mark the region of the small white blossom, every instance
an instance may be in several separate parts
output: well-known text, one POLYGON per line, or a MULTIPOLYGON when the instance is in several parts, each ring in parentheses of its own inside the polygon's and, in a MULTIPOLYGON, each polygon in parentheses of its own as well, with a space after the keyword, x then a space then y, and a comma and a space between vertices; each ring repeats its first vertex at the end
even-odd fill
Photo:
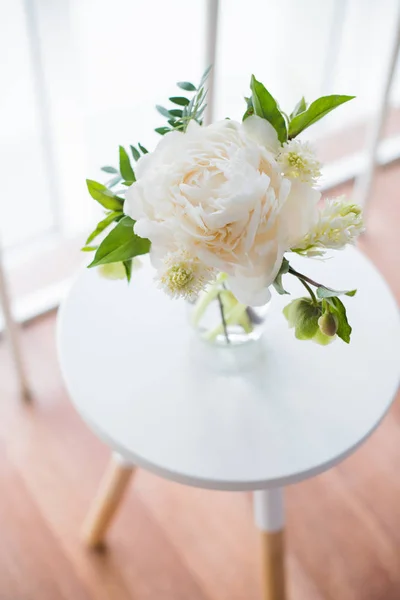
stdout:
POLYGON ((173 298, 183 297, 190 300, 196 298, 200 292, 204 290, 207 284, 214 279, 216 274, 214 269, 208 267, 196 258, 191 256, 186 250, 181 250, 176 252, 167 254, 162 263, 161 267, 158 271, 156 278, 160 288, 173 298))
POLYGON ((319 211, 318 219, 313 229, 305 236, 300 244, 296 246, 296 250, 300 250, 309 255, 318 253, 317 248, 343 249, 347 244, 354 244, 359 235, 365 230, 364 226, 362 212, 361 208, 356 204, 346 201, 345 197, 342 196, 334 199, 328 199, 319 211))
POLYGON ((321 174, 321 164, 317 159, 314 151, 309 142, 303 142, 295 139, 283 144, 282 148, 277 157, 277 161, 284 175, 291 179, 297 179, 304 183, 315 184, 321 174))

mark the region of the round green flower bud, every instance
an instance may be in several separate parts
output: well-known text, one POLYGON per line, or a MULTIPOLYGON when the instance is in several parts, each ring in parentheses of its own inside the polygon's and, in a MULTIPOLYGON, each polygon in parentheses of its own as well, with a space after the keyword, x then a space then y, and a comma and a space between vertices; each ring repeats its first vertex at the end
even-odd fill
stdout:
POLYGON ((325 312, 318 320, 318 326, 322 333, 328 336, 332 337, 336 335, 338 327, 338 317, 330 312, 325 312))

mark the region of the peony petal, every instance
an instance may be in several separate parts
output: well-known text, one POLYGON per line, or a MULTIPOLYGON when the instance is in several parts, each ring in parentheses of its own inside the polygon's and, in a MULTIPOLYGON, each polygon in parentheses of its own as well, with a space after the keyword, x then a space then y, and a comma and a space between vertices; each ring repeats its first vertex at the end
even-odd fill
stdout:
POLYGON ((243 122, 242 127, 246 135, 255 142, 262 145, 274 154, 277 154, 281 146, 275 129, 267 120, 255 115, 249 117, 243 122))
POLYGON ((308 184, 296 181, 292 183, 290 192, 280 212, 280 219, 284 242, 287 250, 296 246, 311 229, 316 220, 318 215, 317 205, 322 194, 313 188, 308 184))
POLYGON ((238 300, 240 302, 248 306, 261 306, 267 303, 271 299, 271 294, 267 285, 264 277, 256 278, 249 278, 241 276, 232 276, 228 278, 228 283, 231 290, 238 300))

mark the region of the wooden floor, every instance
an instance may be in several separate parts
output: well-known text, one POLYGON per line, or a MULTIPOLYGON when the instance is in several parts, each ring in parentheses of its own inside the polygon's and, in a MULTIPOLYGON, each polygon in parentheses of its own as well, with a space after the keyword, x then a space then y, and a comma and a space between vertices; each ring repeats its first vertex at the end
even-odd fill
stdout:
MULTIPOLYGON (((3 342, 0 346, 0 600, 255 600, 261 598, 258 571, 258 538, 253 526, 251 500, 248 494, 214 492, 188 488, 162 480, 143 471, 139 472, 110 534, 108 552, 91 554, 82 547, 79 537, 80 525, 108 459, 108 451, 86 428, 70 405, 57 368, 54 335, 55 318, 51 315, 25 328, 23 342, 35 395, 33 406, 22 406, 18 399, 10 361, 3 342)), ((378 430, 359 451, 339 466, 320 476, 289 488, 287 492, 287 573, 290 600, 400 600, 400 407, 397 401, 378 430)), ((369 216, 369 230, 362 243, 363 249, 379 267, 400 301, 400 167, 382 170, 377 183, 375 197, 369 216)))

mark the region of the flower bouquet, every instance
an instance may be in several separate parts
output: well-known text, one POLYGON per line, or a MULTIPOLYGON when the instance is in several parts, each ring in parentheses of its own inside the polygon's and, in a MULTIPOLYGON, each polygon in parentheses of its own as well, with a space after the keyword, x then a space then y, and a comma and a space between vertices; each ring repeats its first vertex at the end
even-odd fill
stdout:
POLYGON ((113 176, 106 185, 87 179, 89 194, 106 209, 106 214, 88 238, 83 250, 96 252, 88 268, 99 267, 104 275, 114 278, 125 277, 130 281, 137 256, 148 254, 155 271, 155 283, 171 297, 188 299, 191 307, 191 321, 205 339, 223 344, 235 344, 259 337, 273 286, 278 294, 286 294, 284 277, 296 277, 305 288, 308 296, 293 300, 284 308, 284 313, 297 338, 326 344, 338 337, 349 344, 351 331, 341 296, 353 296, 356 290, 338 291, 314 281, 290 265, 290 252, 312 258, 323 256, 327 249, 339 250, 354 242, 363 229, 362 213, 359 207, 342 197, 319 203, 321 195, 317 188, 321 166, 310 144, 297 138, 300 133, 352 97, 339 95, 321 97, 308 105, 303 97, 288 116, 267 90, 253 75, 242 121, 227 119, 205 126, 202 121, 205 108, 207 69, 198 86, 180 81, 177 86, 186 93, 169 99, 174 106, 170 108, 156 107, 167 123, 155 130, 162 138, 152 153, 142 145, 130 146, 130 152, 119 146, 119 169, 107 165, 101 169, 113 176), (104 237, 99 245, 91 244, 101 233, 104 237))

